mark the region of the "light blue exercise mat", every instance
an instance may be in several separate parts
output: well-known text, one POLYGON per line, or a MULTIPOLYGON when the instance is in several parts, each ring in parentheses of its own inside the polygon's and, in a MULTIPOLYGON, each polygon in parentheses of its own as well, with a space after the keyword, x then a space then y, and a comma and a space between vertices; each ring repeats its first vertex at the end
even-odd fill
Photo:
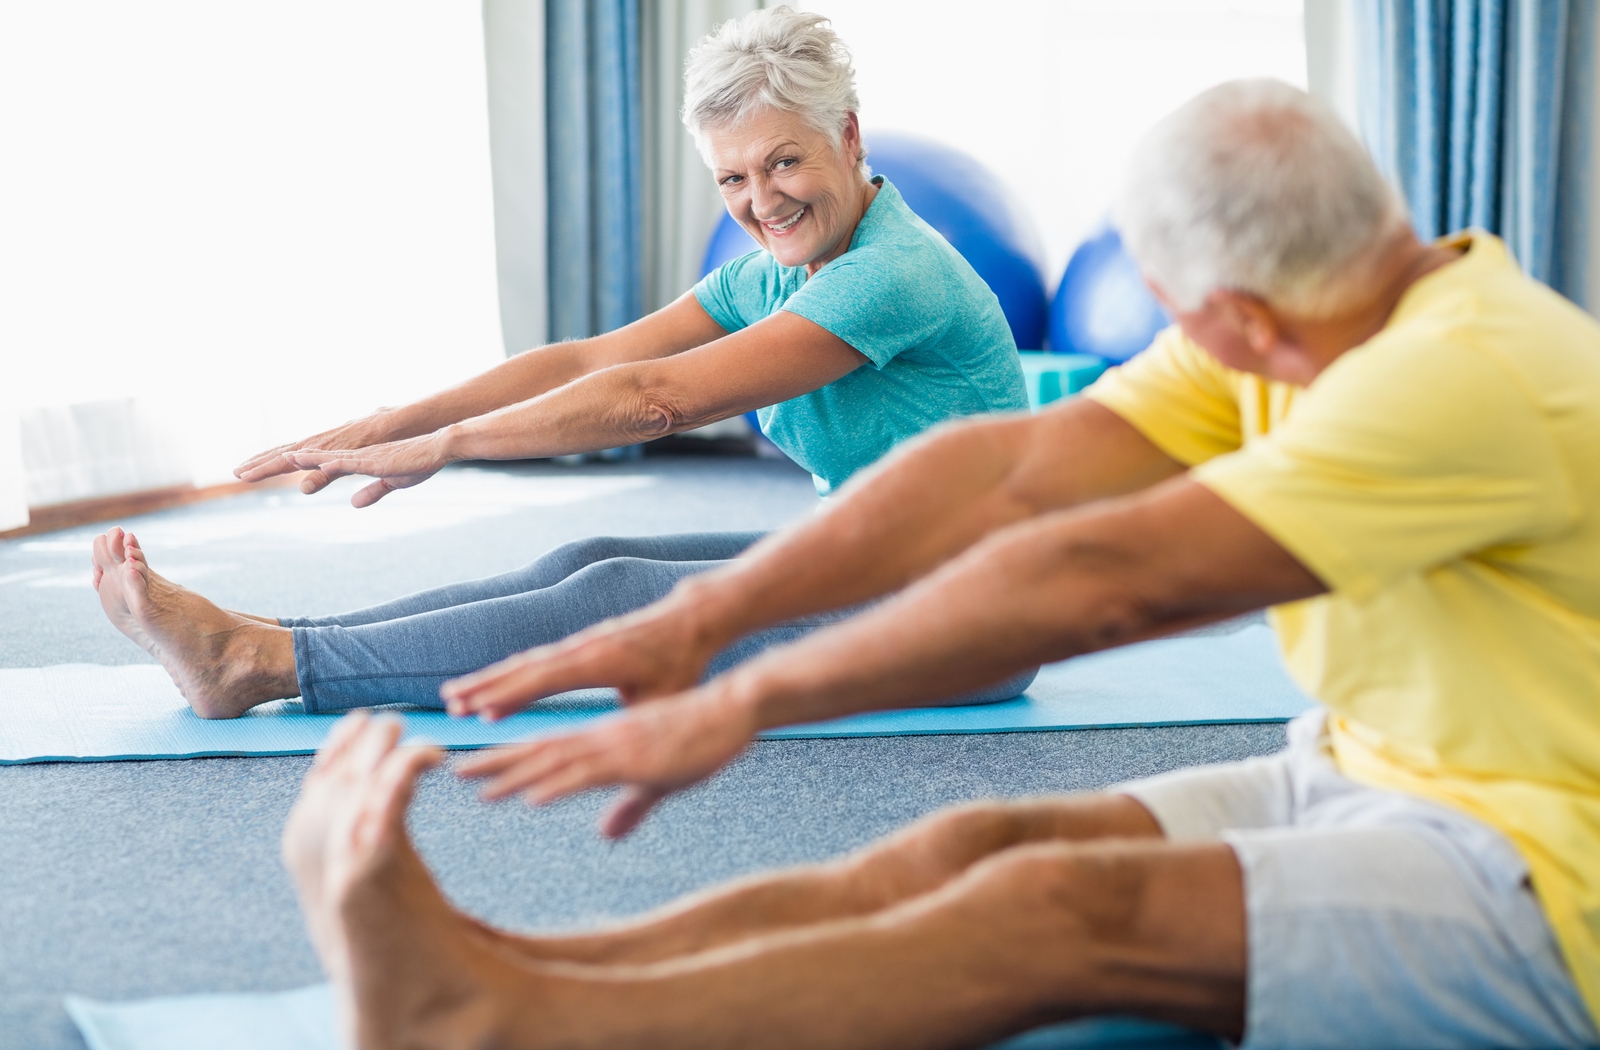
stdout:
MULTIPOLYGON (((1307 709, 1312 702, 1286 677, 1271 629, 1254 623, 1231 633, 1167 639, 1086 656, 1046 667, 1024 697, 991 705, 916 709, 863 715, 771 731, 770 739, 1008 732, 1110 727, 1284 721, 1307 709)), ((304 754, 314 752, 336 718, 301 714, 298 702, 277 702, 230 721, 208 721, 193 715, 162 669, 155 666, 60 665, 42 668, 0 669, 0 763, 304 754)), ((453 749, 485 747, 563 730, 615 710, 614 693, 590 689, 555 697, 497 724, 450 717, 441 712, 405 710, 408 742, 429 742, 453 749)))
MULTIPOLYGON (((65 1006, 91 1050, 336 1050, 339 1046, 336 1007, 329 985, 319 985, 287 992, 185 995, 119 1003, 104 1003, 73 996, 65 998, 65 1006)), ((1125 1019, 1094 1019, 1037 1030, 995 1046, 992 1050, 1077 1050, 1090 1047, 1123 1050, 1221 1050, 1222 1044, 1214 1038, 1165 1025, 1125 1019)))

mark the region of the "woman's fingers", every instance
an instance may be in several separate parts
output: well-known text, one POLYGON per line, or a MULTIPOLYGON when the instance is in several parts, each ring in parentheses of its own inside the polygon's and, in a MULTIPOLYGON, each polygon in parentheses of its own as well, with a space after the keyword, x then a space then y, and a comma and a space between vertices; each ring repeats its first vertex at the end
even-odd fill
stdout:
POLYGON ((252 482, 298 469, 285 455, 294 448, 294 444, 285 444, 254 455, 235 468, 234 475, 243 481, 252 482))
POLYGON ((352 496, 351 503, 357 508, 364 508, 372 505, 391 492, 396 491, 396 487, 391 485, 383 479, 379 479, 365 486, 352 496))

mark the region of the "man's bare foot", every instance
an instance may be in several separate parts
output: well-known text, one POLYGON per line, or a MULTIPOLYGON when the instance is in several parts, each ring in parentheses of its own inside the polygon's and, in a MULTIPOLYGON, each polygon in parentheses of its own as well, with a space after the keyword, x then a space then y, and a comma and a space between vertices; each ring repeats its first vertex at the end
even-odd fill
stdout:
POLYGON ((233 718, 264 702, 298 695, 291 631, 224 610, 199 595, 154 574, 135 536, 116 526, 93 542, 93 583, 110 623, 161 662, 195 712, 205 718, 233 718))
POLYGON ((369 1050, 401 1046, 419 1048, 497 1045, 507 1002, 526 1003, 538 980, 509 966, 485 928, 455 911, 440 893, 409 840, 404 817, 420 775, 441 760, 437 749, 396 748, 401 726, 397 720, 358 712, 340 722, 318 755, 284 831, 283 856, 297 886, 310 935, 341 1003, 347 1044, 369 1050))

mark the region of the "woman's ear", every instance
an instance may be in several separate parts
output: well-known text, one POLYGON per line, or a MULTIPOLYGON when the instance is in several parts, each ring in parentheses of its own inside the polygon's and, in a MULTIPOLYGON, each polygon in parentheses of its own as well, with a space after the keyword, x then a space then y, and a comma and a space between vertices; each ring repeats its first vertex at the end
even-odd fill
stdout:
POLYGON ((863 157, 863 149, 858 117, 854 111, 847 113, 844 125, 841 131, 841 151, 847 156, 852 158, 852 164, 859 164, 863 157))

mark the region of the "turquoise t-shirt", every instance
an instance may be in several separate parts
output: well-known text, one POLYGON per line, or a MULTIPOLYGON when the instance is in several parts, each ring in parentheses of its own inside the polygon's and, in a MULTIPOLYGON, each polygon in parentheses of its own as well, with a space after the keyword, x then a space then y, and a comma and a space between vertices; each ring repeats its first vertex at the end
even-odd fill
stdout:
POLYGON ((944 238, 910 210, 892 184, 878 176, 879 191, 857 227, 848 250, 808 279, 804 267, 783 267, 763 250, 732 260, 705 277, 694 289, 697 300, 717 324, 731 334, 784 309, 807 318, 845 341, 871 362, 818 390, 760 410, 757 417, 766 436, 814 476, 818 492, 824 496, 900 442, 950 418, 990 412, 1023 410, 1029 407, 1015 343, 995 294, 944 238))

